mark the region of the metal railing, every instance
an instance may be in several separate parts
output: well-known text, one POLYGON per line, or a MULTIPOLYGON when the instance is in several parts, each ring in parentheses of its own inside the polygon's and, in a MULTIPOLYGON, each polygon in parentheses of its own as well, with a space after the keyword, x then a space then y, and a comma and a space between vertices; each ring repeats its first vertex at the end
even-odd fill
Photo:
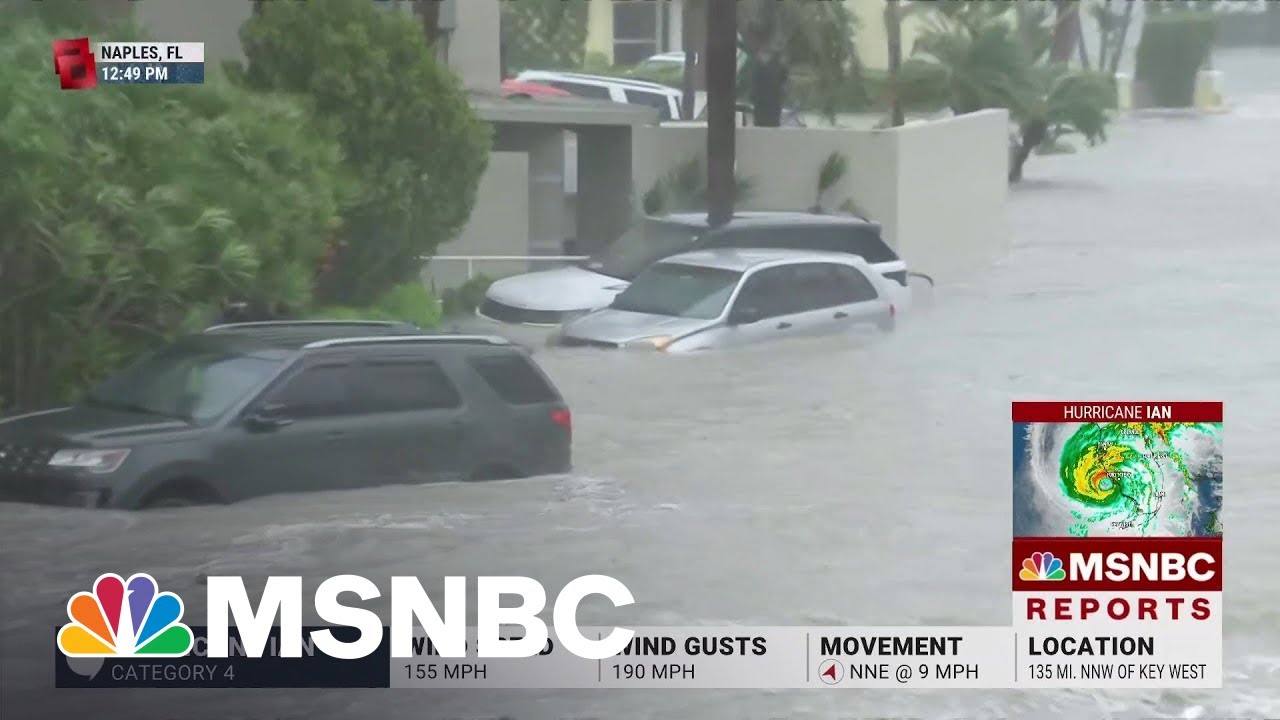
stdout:
POLYGON ((425 256, 419 259, 432 263, 440 261, 465 262, 468 281, 474 277, 476 264, 482 262, 526 262, 530 263, 541 262, 564 263, 586 261, 590 256, 568 255, 528 255, 524 256, 512 255, 437 255, 435 256, 425 256))

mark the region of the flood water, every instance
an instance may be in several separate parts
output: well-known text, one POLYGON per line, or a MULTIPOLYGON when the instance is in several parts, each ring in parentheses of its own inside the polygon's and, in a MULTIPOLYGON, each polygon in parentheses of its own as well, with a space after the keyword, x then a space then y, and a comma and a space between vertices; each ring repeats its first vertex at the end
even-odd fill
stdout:
POLYGON ((0 505, 0 692, 6 719, 67 717, 90 708, 99 718, 607 718, 1104 717, 1280 717, 1280 534, 1280 460, 1272 432, 1280 385, 1280 290, 1280 55, 1236 54, 1219 58, 1235 111, 1224 115, 1133 117, 1116 124, 1111 143, 1078 155, 1031 159, 1027 180, 1011 197, 1012 253, 969 283, 939 286, 936 307, 911 317, 891 339, 856 347, 828 339, 746 353, 682 357, 542 351, 537 355, 575 408, 576 474, 571 477, 269 498, 227 508, 124 514, 0 505), (529 574, 554 589, 575 576, 595 571, 617 576, 637 594, 634 607, 589 612, 585 624, 704 625, 1007 625, 1010 621, 1010 399, 1108 399, 1225 400, 1226 690, 1193 692, 1005 691, 754 692, 750 691, 52 691, 52 627, 63 621, 66 599, 104 571, 147 572, 188 601, 188 616, 202 617, 203 574, 302 575, 311 578, 354 572, 384 583, 390 575, 529 574))

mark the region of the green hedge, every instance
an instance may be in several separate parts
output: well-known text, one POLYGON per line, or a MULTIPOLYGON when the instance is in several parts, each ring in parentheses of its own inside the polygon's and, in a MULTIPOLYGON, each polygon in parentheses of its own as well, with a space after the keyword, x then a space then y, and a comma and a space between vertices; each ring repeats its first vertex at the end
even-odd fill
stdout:
POLYGON ((1136 52, 1135 89, 1143 96, 1135 99, 1147 106, 1175 108, 1193 106, 1197 76, 1206 63, 1215 41, 1217 21, 1214 13, 1187 10, 1149 15, 1145 20, 1141 38, 1136 52))

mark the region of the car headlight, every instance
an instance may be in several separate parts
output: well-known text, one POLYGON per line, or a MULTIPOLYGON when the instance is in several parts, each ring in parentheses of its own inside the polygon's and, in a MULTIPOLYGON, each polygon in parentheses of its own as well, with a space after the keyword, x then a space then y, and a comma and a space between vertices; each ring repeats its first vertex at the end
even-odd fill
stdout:
POLYGON ((74 468, 97 474, 105 474, 113 472, 119 468, 130 453, 129 449, 85 450, 75 449, 65 449, 57 451, 50 459, 48 465, 53 467, 74 468))
POLYGON ((675 340, 670 336, 654 336, 631 341, 624 344, 624 349, 642 349, 664 351, 675 340))

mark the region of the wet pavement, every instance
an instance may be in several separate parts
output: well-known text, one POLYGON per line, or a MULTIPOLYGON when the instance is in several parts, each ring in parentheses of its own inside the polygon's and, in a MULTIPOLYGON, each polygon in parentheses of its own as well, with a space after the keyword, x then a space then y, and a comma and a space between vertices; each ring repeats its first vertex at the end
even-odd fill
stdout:
POLYGON ((1280 290, 1280 55, 1236 54, 1219 57, 1234 110, 1227 114, 1130 118, 1116 125, 1109 144, 1075 155, 1033 159, 1010 204, 1015 249, 972 283, 939 287, 936 306, 909 319, 891 339, 867 345, 822 340, 741 353, 682 357, 543 351, 538 356, 575 408, 577 474, 570 477, 269 498, 227 508, 124 514, 0 506, 0 700, 5 720, 63 717, 91 708, 97 718, 617 718, 1091 717, 1280 717, 1280 581, 1272 569, 1280 552, 1280 464, 1272 432, 1275 400, 1280 399, 1280 290), (66 598, 104 571, 149 571, 201 618, 204 574, 325 576, 354 571, 383 584, 390 575, 530 574, 553 588, 588 571, 616 575, 640 600, 626 610, 588 611, 584 623, 904 625, 1009 624, 1009 400, 1065 397, 1085 399, 1221 399, 1225 401, 1226 689, 1221 691, 853 692, 645 691, 51 691, 51 628, 63 621, 66 598))

